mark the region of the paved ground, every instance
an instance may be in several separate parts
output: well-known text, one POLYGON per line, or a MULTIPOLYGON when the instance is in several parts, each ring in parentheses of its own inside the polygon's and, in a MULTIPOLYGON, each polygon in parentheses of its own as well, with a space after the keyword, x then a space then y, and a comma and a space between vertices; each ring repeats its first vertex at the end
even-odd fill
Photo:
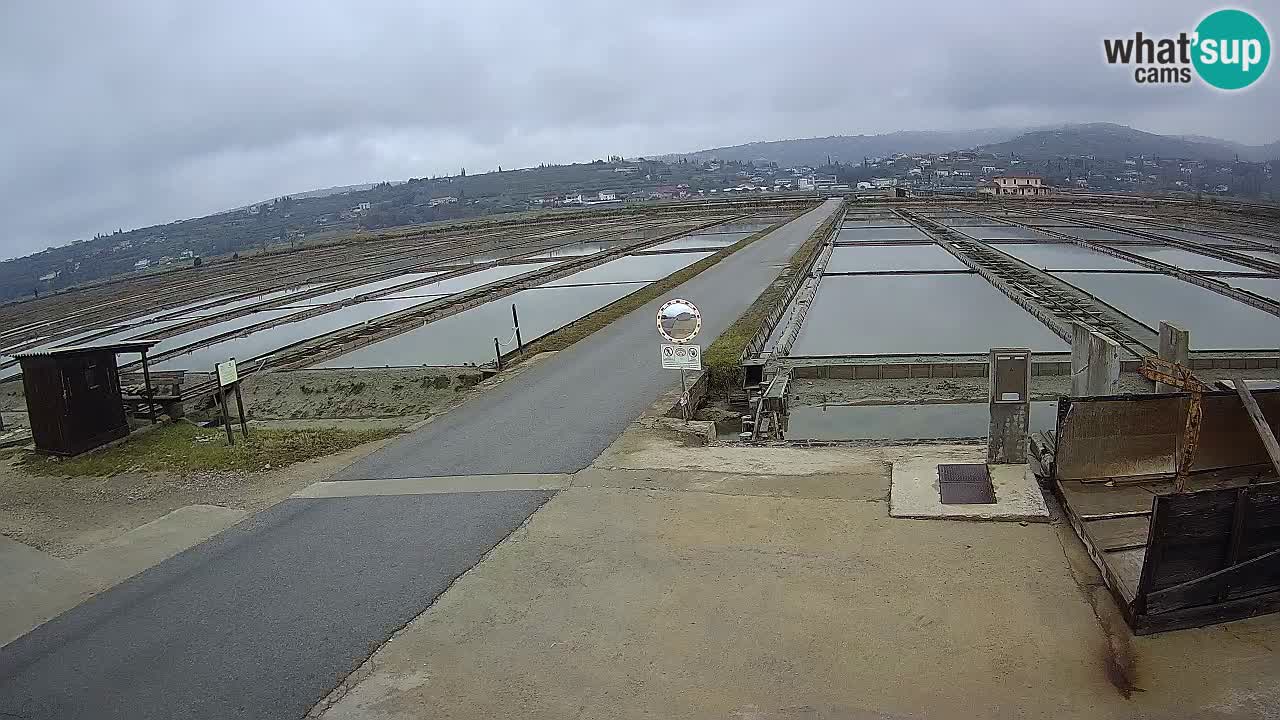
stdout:
MULTIPOLYGON (((1090 562, 1064 525, 890 519, 886 501, 889 475, 873 451, 858 471, 854 450, 827 458, 838 474, 796 475, 587 469, 469 573, 373 657, 322 717, 326 720, 395 720, 426 717, 547 719, 702 718, 769 720, 864 720, 942 718, 1168 718, 1280 718, 1280 658, 1275 649, 1280 616, 1134 639, 1105 612, 1108 601, 1090 562), (1126 699, 1107 668, 1122 663, 1139 689, 1126 699), (1119 639, 1109 643, 1092 605, 1097 603, 1119 639)), ((723 467, 742 467, 731 455, 721 454, 723 467)))
MULTIPOLYGON (((504 384, 482 395, 392 445, 359 461, 338 476, 348 480, 446 475, 575 472, 587 466, 675 379, 671 372, 660 369, 657 356, 659 341, 653 320, 661 300, 637 310, 526 373, 520 384, 504 384)), ((702 338, 715 338, 741 314, 777 274, 780 267, 838 205, 834 199, 735 254, 672 293, 698 304, 703 316, 702 338)))
POLYGON ((391 634, 423 610, 443 590, 550 497, 550 491, 511 491, 286 501, 96 597, 0 649, 0 715, 27 718, 300 718, 391 634))
MULTIPOLYGON (((424 610, 441 592, 551 496, 553 491, 491 489, 495 491, 295 499, 286 501, 88 601, 0 649, 0 714, 29 718, 284 718, 301 716, 397 629, 424 610)), ((343 474, 345 480, 515 473, 550 473, 583 468, 674 380, 657 367, 654 304, 524 372, 521 381, 502 384, 343 474)), ((744 310, 809 234, 837 206, 833 202, 742 250, 676 291, 704 307, 706 336, 714 337, 744 310)))

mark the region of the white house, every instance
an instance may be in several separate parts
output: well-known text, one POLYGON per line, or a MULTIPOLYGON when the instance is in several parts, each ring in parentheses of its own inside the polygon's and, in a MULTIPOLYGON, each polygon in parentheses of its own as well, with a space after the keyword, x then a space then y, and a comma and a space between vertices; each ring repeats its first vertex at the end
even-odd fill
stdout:
POLYGON ((857 183, 856 188, 858 190, 869 190, 873 188, 873 183, 865 181, 861 181, 857 183))
POLYGON ((1045 185, 1042 177, 1030 175, 1007 175, 993 178, 992 182, 985 184, 978 189, 980 193, 1002 196, 1015 196, 1022 197, 1048 195, 1052 190, 1045 185))
POLYGON ((617 192, 610 190, 602 190, 598 192, 598 201, 603 202, 617 201, 617 192))
POLYGON ((796 185, 797 189, 802 190, 813 190, 815 187, 814 177, 801 177, 797 178, 796 185))
POLYGON ((150 265, 150 260, 144 258, 134 263, 134 268, 139 270, 148 268, 150 265))

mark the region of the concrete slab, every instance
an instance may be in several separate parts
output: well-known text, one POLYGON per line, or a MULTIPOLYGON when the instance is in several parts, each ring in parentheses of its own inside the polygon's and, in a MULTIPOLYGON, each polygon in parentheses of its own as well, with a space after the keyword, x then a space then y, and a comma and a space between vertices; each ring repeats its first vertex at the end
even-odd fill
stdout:
POLYGON ((557 490, 569 486, 573 476, 566 474, 504 474, 500 475, 474 475, 415 478, 381 479, 318 482, 293 494, 293 498, 328 498, 397 495, 414 495, 443 493, 496 492, 518 490, 557 490))
POLYGON ((472 718, 754 718, 758 720, 905 718, 1024 718, 1110 720, 1138 717, 1270 717, 1279 697, 1275 679, 1280 663, 1271 647, 1280 615, 1185 633, 1135 639, 1128 651, 1141 692, 1127 699, 1110 683, 1108 642, 1082 589, 1073 578, 1055 527, 1048 524, 936 523, 927 528, 887 518, 883 502, 744 496, 711 493, 574 487, 560 493, 370 659, 314 712, 327 719, 472 718))
POLYGON ((97 588, 97 581, 82 574, 63 560, 4 536, 0 535, 0 646, 6 645, 45 621, 78 604, 91 595, 97 588))
POLYGON ((241 521, 246 515, 245 511, 211 505, 190 505, 175 510, 71 559, 68 564, 86 576, 99 579, 99 588, 111 587, 209 538, 241 521))
POLYGON ((942 456, 928 454, 894 462, 891 476, 890 515, 897 518, 1017 521, 1048 521, 1049 515, 1042 492, 1034 475, 1026 465, 990 465, 990 472, 996 499, 994 504, 964 504, 944 505, 939 494, 937 466, 944 463, 985 463, 985 453, 978 448, 971 452, 950 453, 942 456))
POLYGON ((573 487, 667 490, 735 495, 821 499, 867 500, 884 500, 886 496, 883 480, 888 464, 876 463, 863 471, 797 476, 786 476, 695 470, 686 471, 589 468, 574 476, 573 487))

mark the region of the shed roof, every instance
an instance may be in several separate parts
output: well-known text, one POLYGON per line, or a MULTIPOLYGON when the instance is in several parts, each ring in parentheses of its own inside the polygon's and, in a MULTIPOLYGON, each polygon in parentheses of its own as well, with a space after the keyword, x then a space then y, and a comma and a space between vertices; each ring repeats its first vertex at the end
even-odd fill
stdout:
POLYGON ((15 353, 13 357, 17 359, 40 357, 61 356, 107 351, 117 353, 136 353, 148 350, 160 341, 154 340, 133 340, 99 344, 85 344, 46 348, 15 353))

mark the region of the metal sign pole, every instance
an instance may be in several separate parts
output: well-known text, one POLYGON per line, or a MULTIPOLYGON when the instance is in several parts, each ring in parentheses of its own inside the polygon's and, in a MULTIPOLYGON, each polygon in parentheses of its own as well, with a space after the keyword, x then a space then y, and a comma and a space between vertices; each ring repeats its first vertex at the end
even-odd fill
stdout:
POLYGON ((682 418, 687 421, 689 418, 689 407, 688 394, 686 382, 685 371, 680 369, 681 388, 682 392, 680 401, 682 409, 682 418))
POLYGON ((682 299, 673 299, 664 303, 657 312, 656 320, 658 333, 673 344, 659 345, 662 368, 679 370, 681 383, 681 417, 686 421, 691 418, 691 405, 685 369, 702 371, 699 345, 689 343, 698 333, 701 328, 701 313, 694 304, 682 299))

